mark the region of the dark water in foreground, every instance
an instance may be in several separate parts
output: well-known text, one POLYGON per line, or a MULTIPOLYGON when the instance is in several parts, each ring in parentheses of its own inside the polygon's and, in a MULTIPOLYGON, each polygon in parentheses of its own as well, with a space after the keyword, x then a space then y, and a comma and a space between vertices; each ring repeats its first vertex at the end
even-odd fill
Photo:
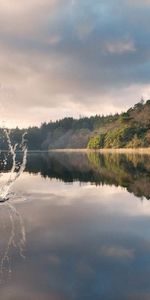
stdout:
MULTIPOLYGON (((11 300, 93 300, 141 300, 150 299, 150 200, 150 156, 131 155, 114 155, 110 154, 102 155, 92 153, 87 155, 82 153, 66 154, 41 154, 29 154, 26 170, 12 188, 10 200, 0 206, 0 300, 11 300)), ((9 166, 5 167, 1 164, 0 185, 4 183, 8 177, 9 166)))

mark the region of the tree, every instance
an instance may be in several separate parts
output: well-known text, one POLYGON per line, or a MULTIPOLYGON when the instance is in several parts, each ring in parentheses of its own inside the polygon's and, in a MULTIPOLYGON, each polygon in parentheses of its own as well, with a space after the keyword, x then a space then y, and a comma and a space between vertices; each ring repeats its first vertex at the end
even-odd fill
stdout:
POLYGON ((99 149, 100 147, 101 141, 100 136, 95 136, 91 137, 88 143, 88 146, 86 146, 90 149, 99 149))

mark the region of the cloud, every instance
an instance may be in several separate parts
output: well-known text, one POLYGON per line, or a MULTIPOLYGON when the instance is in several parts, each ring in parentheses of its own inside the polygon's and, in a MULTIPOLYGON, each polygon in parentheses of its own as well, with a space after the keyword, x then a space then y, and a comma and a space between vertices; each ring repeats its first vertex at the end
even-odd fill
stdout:
POLYGON ((132 249, 125 248, 121 246, 117 246, 113 245, 115 246, 111 245, 113 246, 104 246, 101 248, 99 253, 102 255, 106 256, 107 257, 114 258, 129 259, 133 259, 134 257, 134 250, 132 249))
POLYGON ((88 115, 98 113, 109 113, 123 110, 131 106, 140 99, 143 94, 150 96, 149 88, 150 66, 150 43, 148 38, 150 33, 149 24, 149 1, 134 1, 132 7, 129 1, 123 0, 121 6, 119 0, 103 1, 84 1, 59 0, 27 1, 7 0, 1 4, 0 19, 0 37, 1 41, 0 50, 0 103, 2 108, 2 119, 6 120, 9 126, 20 125, 38 124, 45 120, 54 119, 68 115, 78 116, 81 110, 88 115), (131 98, 130 90, 134 91, 131 98))
POLYGON ((105 48, 107 52, 114 54, 123 54, 127 52, 132 52, 136 51, 136 49, 133 41, 129 39, 125 39, 127 40, 114 41, 110 42, 107 43, 105 48))

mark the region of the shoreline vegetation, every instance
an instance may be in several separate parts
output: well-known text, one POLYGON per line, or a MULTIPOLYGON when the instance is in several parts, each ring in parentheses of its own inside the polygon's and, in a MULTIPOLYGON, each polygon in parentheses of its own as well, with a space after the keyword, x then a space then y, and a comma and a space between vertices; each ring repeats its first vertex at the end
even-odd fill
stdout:
MULTIPOLYGON (((106 115, 97 115, 89 117, 81 117, 77 119, 69 117, 59 120, 42 123, 40 127, 30 127, 26 129, 22 129, 16 128, 11 130, 10 135, 12 145, 19 145, 21 144, 23 133, 26 137, 29 152, 30 151, 45 151, 59 149, 83 149, 87 148, 93 150, 108 152, 111 149, 116 152, 134 152, 136 151, 144 153, 150 153, 150 100, 147 100, 145 103, 143 99, 132 107, 131 107, 125 112, 106 115)), ((0 129, 0 150, 8 150, 7 140, 3 129, 0 129)), ((16 150, 20 150, 19 146, 18 146, 16 150)))

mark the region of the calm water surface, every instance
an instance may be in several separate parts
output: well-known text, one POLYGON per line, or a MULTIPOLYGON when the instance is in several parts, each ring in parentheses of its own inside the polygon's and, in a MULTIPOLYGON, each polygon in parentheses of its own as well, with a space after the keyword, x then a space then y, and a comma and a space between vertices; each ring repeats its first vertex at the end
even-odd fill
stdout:
MULTIPOLYGON (((150 174, 150 157, 137 155, 106 155, 77 153, 71 154, 52 153, 46 154, 28 154, 28 161, 25 172, 14 185, 8 202, 0 204, 0 299, 5 300, 85 300, 127 300, 145 300, 150 299, 150 174)), ((9 164, 6 168, 1 164, 0 186, 4 184, 9 175, 9 164)))

